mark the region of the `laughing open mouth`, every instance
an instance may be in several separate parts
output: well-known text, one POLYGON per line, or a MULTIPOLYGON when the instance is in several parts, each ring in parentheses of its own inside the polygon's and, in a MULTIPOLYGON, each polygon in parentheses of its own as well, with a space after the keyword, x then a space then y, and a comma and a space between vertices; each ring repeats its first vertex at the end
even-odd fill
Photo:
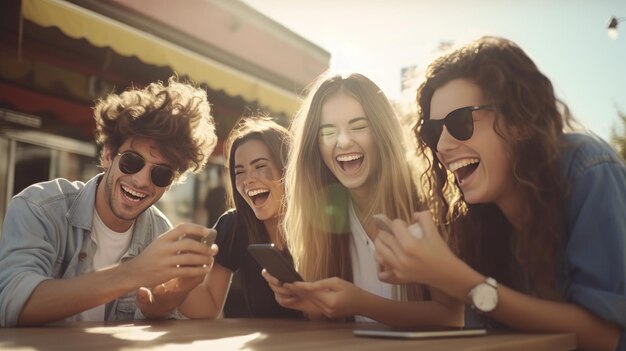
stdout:
POLYGON ((455 176, 459 184, 462 184, 478 167, 481 161, 477 158, 466 158, 449 164, 448 169, 455 174, 455 176))
POLYGON ((342 170, 346 172, 352 172, 358 170, 364 160, 364 155, 360 153, 352 153, 354 154, 341 155, 336 157, 336 160, 342 170))
POLYGON ((122 184, 121 188, 123 193, 126 197, 132 201, 138 202, 147 197, 147 194, 145 194, 135 191, 128 187, 122 184))
POLYGON ((248 191, 247 194, 254 204, 254 205, 259 206, 265 203, 269 197, 270 193, 269 189, 254 189, 248 191))

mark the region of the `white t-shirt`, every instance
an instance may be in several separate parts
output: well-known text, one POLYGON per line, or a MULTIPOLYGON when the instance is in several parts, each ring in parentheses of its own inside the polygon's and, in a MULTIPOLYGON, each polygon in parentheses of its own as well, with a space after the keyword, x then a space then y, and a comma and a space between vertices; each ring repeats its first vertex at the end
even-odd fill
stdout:
MULTIPOLYGON (((377 263, 375 259, 375 249, 373 241, 368 237, 355 212, 352 204, 349 205, 349 217, 351 233, 350 248, 351 260, 353 275, 353 281, 356 286, 371 293, 388 299, 392 299, 392 293, 394 286, 379 280, 377 274, 377 263)), ((355 321, 360 322, 375 322, 371 319, 363 316, 355 315, 355 321)))
MULTIPOLYGON (((91 267, 86 270, 85 273, 96 271, 103 268, 108 267, 119 262, 128 249, 132 238, 132 231, 135 223, 126 231, 121 233, 109 229, 103 222, 94 208, 93 222, 91 236, 91 240, 94 241, 97 247, 91 267)), ((105 306, 104 304, 82 312, 78 316, 78 321, 104 321, 105 306)))

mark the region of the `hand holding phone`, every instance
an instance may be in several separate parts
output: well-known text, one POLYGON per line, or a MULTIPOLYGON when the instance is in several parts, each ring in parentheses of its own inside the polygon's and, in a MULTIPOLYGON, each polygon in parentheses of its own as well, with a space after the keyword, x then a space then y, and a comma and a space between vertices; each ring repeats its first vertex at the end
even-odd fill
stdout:
POLYGON ((302 277, 298 274, 293 265, 273 244, 252 244, 248 246, 248 250, 252 256, 256 259, 260 266, 264 268, 273 276, 283 283, 292 283, 296 281, 303 281, 302 277))
MULTIPOLYGON (((179 240, 182 240, 187 238, 195 240, 210 247, 212 246, 216 239, 217 233, 216 229, 209 228, 209 233, 207 236, 203 236, 196 234, 184 234, 180 236, 179 240)), ((185 251, 180 251, 177 253, 181 254, 185 253, 185 251)), ((188 265, 181 265, 183 266, 178 266, 181 267, 188 267, 188 265)), ((207 265, 203 265, 204 268, 207 265)))
MULTIPOLYGON (((385 214, 379 213, 372 216, 378 228, 382 230, 386 231, 390 233, 394 233, 391 229, 391 221, 385 214)), ((415 238, 420 239, 423 237, 422 227, 417 223, 412 223, 414 224, 409 225, 407 229, 415 238)))
POLYGON ((217 231, 215 229, 209 228, 209 233, 208 235, 204 237, 200 235, 194 234, 183 234, 180 238, 180 240, 187 238, 189 238, 197 241, 210 247, 212 246, 212 245, 215 241, 217 235, 217 231))
POLYGON ((391 229, 391 221, 385 214, 379 213, 372 216, 373 218, 375 223, 380 230, 382 230, 386 231, 390 233, 394 233, 391 229))

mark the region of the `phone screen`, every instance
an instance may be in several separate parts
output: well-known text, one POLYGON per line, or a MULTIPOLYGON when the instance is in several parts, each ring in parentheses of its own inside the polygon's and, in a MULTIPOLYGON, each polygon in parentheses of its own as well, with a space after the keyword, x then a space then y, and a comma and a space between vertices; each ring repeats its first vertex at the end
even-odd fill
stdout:
POLYGON ((298 274, 293 265, 273 244, 252 244, 248 246, 248 250, 252 256, 256 259, 260 266, 264 268, 273 276, 283 283, 291 283, 295 281, 303 281, 302 277, 298 274))

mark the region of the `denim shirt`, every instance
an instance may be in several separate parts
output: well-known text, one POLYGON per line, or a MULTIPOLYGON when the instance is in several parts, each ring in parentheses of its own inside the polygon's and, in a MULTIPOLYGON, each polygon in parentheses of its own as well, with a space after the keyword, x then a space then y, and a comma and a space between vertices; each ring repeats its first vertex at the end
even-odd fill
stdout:
POLYGON ((621 328, 620 342, 618 349, 626 351, 626 166, 624 162, 606 142, 592 136, 572 133, 563 136, 566 146, 561 158, 561 170, 570 187, 565 204, 565 259, 562 267, 557 276, 564 288, 566 300, 581 306, 601 318, 616 324, 621 328))
MULTIPOLYGON (((564 146, 560 159, 561 174, 568 185, 568 192, 564 202, 564 221, 565 231, 563 256, 556 274, 556 279, 564 295, 565 301, 581 306, 598 317, 617 324, 621 331, 618 350, 626 351, 626 166, 623 161, 607 143, 600 139, 586 134, 570 133, 562 136, 564 146)), ((466 308, 466 325, 499 328, 506 327, 486 316, 478 314, 474 309, 466 308)))
MULTIPOLYGON (((0 327, 12 327, 16 326, 22 308, 38 284, 48 279, 67 279, 82 275, 91 265, 97 246, 90 238, 94 211, 97 186, 102 173, 85 183, 58 179, 32 185, 14 197, 9 205, 4 221, 2 241, 0 241, 0 310, 0 327)), ((135 257, 157 237, 171 228, 170 221, 153 205, 136 218, 131 243, 121 262, 135 257)), ((105 310, 105 320, 130 320, 144 317, 136 305, 135 290, 107 303, 105 310)), ((76 321, 77 314, 66 319, 66 321, 76 321)))

